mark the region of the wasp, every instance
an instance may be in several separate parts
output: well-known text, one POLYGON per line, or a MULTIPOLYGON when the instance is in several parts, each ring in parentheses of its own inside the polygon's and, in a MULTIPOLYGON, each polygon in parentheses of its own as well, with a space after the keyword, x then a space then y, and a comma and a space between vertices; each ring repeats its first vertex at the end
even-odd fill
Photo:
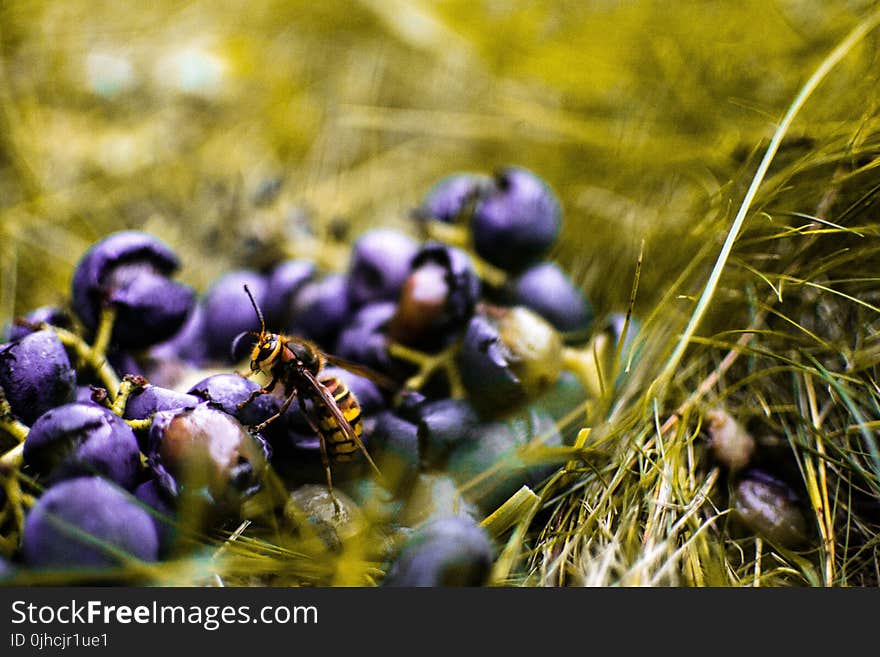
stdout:
POLYGON ((323 352, 317 345, 305 339, 267 331, 263 314, 249 288, 245 284, 244 289, 250 300, 260 323, 260 332, 247 332, 238 337, 250 335, 256 338, 250 359, 250 371, 246 376, 261 372, 271 377, 268 384, 253 391, 238 407, 244 408, 262 394, 271 394, 280 383, 286 396, 278 412, 252 428, 258 432, 285 413, 296 399, 311 428, 319 438, 321 454, 329 491, 333 493, 330 463, 352 461, 359 450, 380 478, 382 474, 362 442, 361 408, 354 394, 339 377, 322 375, 323 368, 328 362, 369 378, 386 387, 393 384, 380 375, 356 364, 323 352))

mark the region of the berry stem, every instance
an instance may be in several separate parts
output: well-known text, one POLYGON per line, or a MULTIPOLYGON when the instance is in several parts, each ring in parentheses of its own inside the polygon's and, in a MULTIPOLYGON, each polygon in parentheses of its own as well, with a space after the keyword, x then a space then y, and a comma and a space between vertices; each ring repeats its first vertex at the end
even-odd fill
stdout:
POLYGON ((459 372, 455 362, 456 356, 460 348, 460 344, 458 341, 436 354, 429 354, 398 343, 390 343, 387 350, 391 356, 412 363, 420 370, 405 382, 404 387, 411 390, 419 390, 424 387, 437 370, 442 368, 446 372, 451 398, 463 398, 465 393, 459 372))
POLYGON ((118 392, 114 400, 110 410, 118 416, 122 417, 124 413, 129 398, 135 391, 143 389, 147 382, 143 377, 131 375, 125 375, 119 386, 118 392))
MULTIPOLYGON (((71 331, 47 324, 43 324, 42 328, 53 330, 63 345, 73 349, 79 359, 90 367, 98 376, 112 401, 115 401, 116 395, 120 385, 119 377, 107 361, 104 352, 96 351, 95 347, 90 346, 79 336, 71 331)), ((102 314, 102 325, 106 322, 102 314)), ((97 339, 95 345, 100 346, 97 339)), ((101 331, 99 327, 99 335, 101 331)))

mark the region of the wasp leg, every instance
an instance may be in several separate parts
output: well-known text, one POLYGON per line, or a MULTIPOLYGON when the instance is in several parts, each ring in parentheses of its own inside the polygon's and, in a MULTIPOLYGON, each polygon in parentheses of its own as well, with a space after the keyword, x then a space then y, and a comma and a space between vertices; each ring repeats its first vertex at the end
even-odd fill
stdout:
POLYGON ((277 384, 278 380, 277 378, 273 378, 267 386, 253 390, 250 394, 247 399, 237 404, 237 409, 240 410, 252 403, 258 396, 271 393, 277 384))
POLYGON ((333 491, 331 468, 330 467, 330 460, 326 445, 326 441, 317 424, 313 419, 306 406, 303 398, 299 398, 299 405, 311 428, 315 432, 319 439, 321 457, 326 476, 329 494, 333 502, 337 515, 341 512, 342 508, 333 491))
MULTIPOLYGON (((298 391, 294 390, 285 400, 278 412, 268 418, 259 424, 252 428, 256 431, 260 431, 268 425, 278 419, 286 412, 294 398, 296 397, 298 391)), ((253 392, 259 392, 258 390, 253 392)))

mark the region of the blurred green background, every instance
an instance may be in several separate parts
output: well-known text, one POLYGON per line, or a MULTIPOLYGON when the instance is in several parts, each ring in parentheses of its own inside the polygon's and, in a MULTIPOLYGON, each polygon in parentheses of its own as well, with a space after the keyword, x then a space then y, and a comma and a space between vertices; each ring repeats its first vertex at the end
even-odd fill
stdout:
MULTIPOLYGON (((524 165, 544 177, 563 199, 565 236, 555 254, 586 288, 600 313, 625 307, 642 238, 647 246, 638 307, 647 311, 698 247, 715 238, 695 221, 714 208, 738 202, 736 182, 755 168, 748 156, 769 136, 794 94, 818 62, 865 13, 871 3, 851 1, 625 2, 405 1, 400 0, 141 3, 15 0, 0 4, 0 320, 40 305, 64 301, 75 262, 91 241, 115 229, 138 226, 155 232, 177 249, 185 262, 181 277, 202 291, 221 270, 276 257, 273 247, 295 252, 303 211, 319 225, 338 218, 348 221, 350 237, 375 224, 405 225, 408 213, 437 178, 458 170, 489 171, 506 164, 524 165), (282 182, 277 197, 258 205, 274 183, 282 182)), ((877 82, 864 58, 843 66, 865 68, 826 83, 824 93, 833 99, 836 83, 850 95, 877 82)))

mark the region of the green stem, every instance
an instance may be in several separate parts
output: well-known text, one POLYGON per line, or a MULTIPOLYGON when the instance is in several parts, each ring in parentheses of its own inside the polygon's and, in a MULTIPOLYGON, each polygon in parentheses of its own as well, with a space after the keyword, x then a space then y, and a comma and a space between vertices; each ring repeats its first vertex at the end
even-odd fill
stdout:
POLYGON ((136 391, 142 389, 147 383, 143 377, 130 375, 126 375, 120 384, 118 393, 111 407, 112 412, 121 418, 124 414, 129 397, 136 391))
MULTIPOLYGON (((96 373, 111 400, 114 401, 121 382, 116 373, 106 360, 105 354, 88 345, 81 337, 68 330, 47 324, 42 327, 53 330, 65 346, 73 349, 79 359, 96 373)), ((102 325, 104 324, 102 315, 102 325)), ((101 330, 99 327, 99 335, 101 330)))
POLYGON ((390 343, 387 350, 391 356, 408 362, 417 366, 419 371, 405 382, 405 388, 412 390, 419 390, 424 387, 437 370, 442 368, 446 373, 450 389, 450 396, 454 398, 462 398, 466 395, 455 360, 461 344, 456 342, 437 354, 429 354, 398 343, 390 343))

